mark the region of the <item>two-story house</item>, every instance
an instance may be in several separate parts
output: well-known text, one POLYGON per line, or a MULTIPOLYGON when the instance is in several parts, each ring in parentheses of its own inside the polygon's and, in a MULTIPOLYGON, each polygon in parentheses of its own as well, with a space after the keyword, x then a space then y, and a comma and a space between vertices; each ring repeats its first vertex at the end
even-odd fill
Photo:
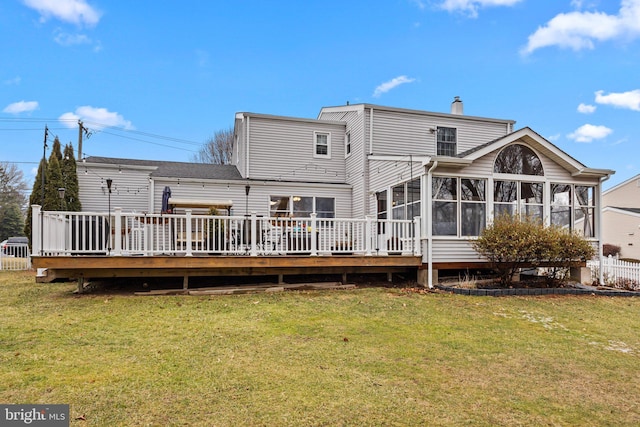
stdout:
MULTIPOLYGON (((364 104, 322 108, 316 120, 249 113, 236 113, 232 166, 91 157, 78 164, 81 203, 86 210, 105 209, 106 199, 105 178, 112 177, 114 189, 109 202, 128 210, 160 212, 164 187, 170 187, 173 200, 217 200, 234 214, 256 213, 270 217, 307 217, 313 213, 320 218, 340 218, 419 219, 422 225, 420 238, 424 263, 428 268, 430 282, 438 268, 464 268, 483 262, 469 244, 498 213, 506 212, 536 217, 548 224, 555 224, 578 231, 599 246, 601 184, 614 171, 587 167, 529 128, 514 129, 515 121, 464 115, 462 101, 456 97, 448 114, 364 104)), ((379 227, 377 246, 385 245, 385 227, 379 227)))

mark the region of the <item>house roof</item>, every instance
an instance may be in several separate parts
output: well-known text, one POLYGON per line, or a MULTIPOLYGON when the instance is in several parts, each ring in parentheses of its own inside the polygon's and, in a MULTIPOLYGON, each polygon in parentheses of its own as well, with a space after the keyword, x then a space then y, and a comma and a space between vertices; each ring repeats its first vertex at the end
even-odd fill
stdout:
POLYGON ((632 182, 640 179, 640 174, 637 174, 630 178, 610 188, 609 188, 602 193, 603 196, 620 188, 632 182))
POLYGON ((480 121, 487 122, 515 124, 515 120, 505 119, 500 119, 483 117, 460 114, 445 113, 439 112, 434 112, 423 110, 418 110, 403 108, 385 106, 365 103, 359 104, 350 104, 343 106, 323 107, 317 117, 320 118, 323 112, 346 111, 358 111, 366 109, 382 110, 387 111, 401 112, 420 115, 424 115, 447 118, 454 118, 464 120, 480 121))
POLYGON ((87 163, 111 165, 121 167, 133 166, 142 167, 146 167, 152 169, 151 176, 158 177, 181 178, 206 179, 233 180, 241 180, 243 179, 235 165, 222 165, 199 163, 147 160, 103 157, 92 156, 85 159, 87 163))

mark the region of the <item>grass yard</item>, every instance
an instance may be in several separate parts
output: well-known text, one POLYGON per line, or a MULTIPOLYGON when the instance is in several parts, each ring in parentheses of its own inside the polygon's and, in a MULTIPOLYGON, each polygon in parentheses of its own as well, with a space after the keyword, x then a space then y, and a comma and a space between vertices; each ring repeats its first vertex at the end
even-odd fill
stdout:
POLYGON ((0 273, 0 403, 70 403, 72 426, 460 426, 639 426, 640 418, 640 298, 554 296, 536 297, 467 297, 436 293, 420 294, 399 289, 365 288, 348 291, 300 291, 254 295, 137 297, 120 293, 73 295, 74 283, 36 284, 33 272, 0 273))

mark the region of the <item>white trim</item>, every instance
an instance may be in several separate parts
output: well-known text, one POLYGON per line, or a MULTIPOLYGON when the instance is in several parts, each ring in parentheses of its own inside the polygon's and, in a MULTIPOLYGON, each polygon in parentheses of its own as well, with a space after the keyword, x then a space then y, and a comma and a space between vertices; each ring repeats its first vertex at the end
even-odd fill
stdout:
POLYGON ((313 158, 331 159, 331 132, 317 131, 313 131, 313 158), (325 135, 327 138, 327 154, 317 154, 318 142, 318 136, 325 135))
MULTIPOLYGON (((435 135, 436 149, 434 154, 439 157, 454 157, 458 155, 459 151, 458 149, 459 145, 458 141, 459 139, 459 130, 458 126, 445 126, 435 125, 435 135), (455 129, 455 152, 453 156, 444 155, 438 154, 438 131, 440 128, 445 129, 455 129)), ((443 144, 451 144, 451 142, 446 141, 442 141, 443 144)))
POLYGON ((627 210, 620 208, 613 207, 607 206, 602 209, 602 213, 609 212, 609 211, 614 213, 631 216, 632 217, 640 218, 640 213, 631 212, 627 210))

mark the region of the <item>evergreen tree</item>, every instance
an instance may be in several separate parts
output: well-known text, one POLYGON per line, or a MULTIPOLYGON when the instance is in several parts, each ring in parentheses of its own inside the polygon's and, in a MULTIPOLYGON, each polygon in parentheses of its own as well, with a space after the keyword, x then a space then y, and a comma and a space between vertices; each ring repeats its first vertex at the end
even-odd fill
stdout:
POLYGON ((58 136, 56 136, 53 143, 51 155, 56 157, 59 163, 61 163, 63 158, 61 147, 61 144, 59 140, 58 136))
POLYGON ((40 162, 36 176, 34 182, 31 194, 29 198, 29 204, 27 214, 25 221, 25 225, 24 230, 25 235, 31 239, 32 229, 32 210, 31 206, 35 204, 38 205, 42 205, 42 180, 43 174, 46 174, 47 164, 46 159, 43 158, 40 162))
POLYGON ((64 186, 61 168, 58 158, 55 152, 51 153, 47 167, 45 178, 45 194, 43 210, 46 211, 57 211, 65 209, 64 201, 59 198, 58 189, 64 186))
POLYGON ((0 239, 4 240, 12 236, 18 236, 22 234, 23 222, 22 212, 17 202, 12 202, 3 207, 0 220, 0 239))
POLYGON ((66 210, 76 212, 81 211, 81 204, 79 198, 79 189, 76 160, 75 160, 73 147, 70 143, 65 146, 61 167, 62 175, 65 191, 65 198, 66 210))

